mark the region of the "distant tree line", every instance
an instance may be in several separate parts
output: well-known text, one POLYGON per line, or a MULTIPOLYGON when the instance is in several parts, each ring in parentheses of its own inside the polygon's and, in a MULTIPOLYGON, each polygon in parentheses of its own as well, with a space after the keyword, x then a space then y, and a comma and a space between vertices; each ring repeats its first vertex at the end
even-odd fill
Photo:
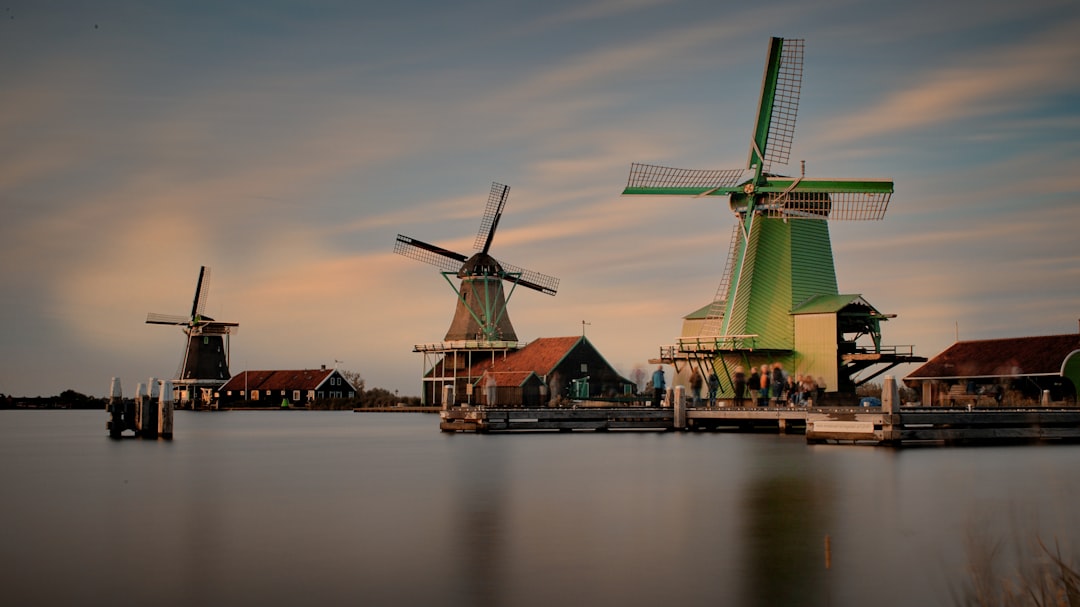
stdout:
POLYGON ((347 399, 326 399, 318 400, 310 404, 308 408, 318 410, 348 410, 364 408, 376 408, 395 407, 399 405, 410 407, 421 406, 421 397, 411 396, 402 397, 388 390, 380 388, 373 388, 359 391, 356 397, 347 399))
POLYGON ((16 397, 0 394, 0 408, 6 409, 23 408, 62 409, 105 409, 106 399, 93 397, 68 389, 55 396, 33 397, 16 397))

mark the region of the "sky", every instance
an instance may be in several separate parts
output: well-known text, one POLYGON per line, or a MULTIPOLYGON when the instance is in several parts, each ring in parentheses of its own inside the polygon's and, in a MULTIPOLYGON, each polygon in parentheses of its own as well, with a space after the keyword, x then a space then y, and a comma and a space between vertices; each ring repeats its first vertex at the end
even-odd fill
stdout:
POLYGON ((232 370, 338 367, 360 373, 368 386, 419 395, 423 358, 412 346, 441 341, 452 318, 456 296, 436 268, 392 253, 398 233, 470 255, 492 181, 512 187, 492 248, 496 258, 561 279, 557 296, 519 289, 510 298, 509 314, 520 339, 584 334, 625 375, 679 336, 683 316, 711 301, 721 277, 734 218, 724 198, 622 197, 631 162, 712 169, 745 167, 769 36, 806 39, 800 106, 788 173, 819 177, 892 178, 896 189, 883 221, 830 224, 840 292, 860 294, 882 312, 898 315, 884 326, 884 344, 914 345, 916 354, 932 357, 957 340, 1080 332, 1080 4, 1073 0, 959 2, 822 0, 721 3, 709 0, 214 2, 12 1, 0 7, 0 393, 12 395, 107 394, 111 377, 120 377, 127 394, 147 378, 174 376, 185 344, 179 328, 145 324, 146 313, 187 314, 201 265, 212 268, 207 315, 241 324, 232 341, 232 370))

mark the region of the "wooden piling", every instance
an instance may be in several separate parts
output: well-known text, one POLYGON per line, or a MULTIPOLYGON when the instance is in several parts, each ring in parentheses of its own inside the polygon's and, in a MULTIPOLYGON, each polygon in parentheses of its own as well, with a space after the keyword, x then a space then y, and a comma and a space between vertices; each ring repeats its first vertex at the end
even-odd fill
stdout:
POLYGON ((107 408, 109 415, 107 426, 111 438, 120 438, 125 425, 124 422, 122 392, 120 379, 117 377, 112 377, 110 384, 110 394, 107 408))
POLYGON ((881 397, 882 407, 882 412, 887 414, 898 413, 900 405, 900 399, 898 385, 893 375, 885 375, 881 397))
POLYGON ((160 388, 158 379, 151 377, 148 384, 146 397, 144 402, 142 422, 139 428, 139 435, 144 438, 158 438, 158 403, 160 396, 160 388))
POLYGON ((676 386, 671 392, 672 396, 670 398, 673 402, 674 415, 673 422, 674 428, 678 430, 682 430, 686 428, 686 399, 685 388, 682 386, 676 386))
POLYGON ((144 420, 146 416, 146 402, 147 404, 146 386, 142 383, 138 383, 136 387, 134 402, 134 417, 131 427, 135 432, 137 436, 141 436, 143 428, 144 420))
POLYGON ((162 382, 158 404, 157 427, 157 434, 159 437, 171 440, 173 436, 173 426, 174 408, 173 391, 171 382, 167 380, 162 382))

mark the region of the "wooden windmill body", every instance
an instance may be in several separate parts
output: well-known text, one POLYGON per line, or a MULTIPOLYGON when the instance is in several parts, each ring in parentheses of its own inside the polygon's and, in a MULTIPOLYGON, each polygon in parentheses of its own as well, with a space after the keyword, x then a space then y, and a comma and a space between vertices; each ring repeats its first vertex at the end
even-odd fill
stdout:
POLYGON ((186 337, 183 357, 172 383, 178 405, 207 404, 212 400, 214 391, 231 377, 229 368, 230 350, 229 337, 238 330, 238 323, 218 321, 204 314, 209 291, 210 268, 201 266, 190 315, 184 316, 151 313, 147 315, 146 324, 180 326, 186 337))
POLYGON ((479 231, 474 244, 475 254, 468 256, 400 234, 396 238, 394 253, 436 266, 456 294, 455 312, 442 343, 419 345, 413 349, 425 354, 424 403, 443 404, 443 390, 449 387, 453 393, 453 402, 470 402, 472 384, 480 378, 468 375, 477 362, 502 356, 519 348, 518 337, 509 317, 507 304, 518 285, 553 296, 558 289, 558 279, 500 261, 491 256, 489 252, 508 197, 509 186, 493 182, 479 231), (505 288, 505 283, 511 285, 508 293, 505 288))

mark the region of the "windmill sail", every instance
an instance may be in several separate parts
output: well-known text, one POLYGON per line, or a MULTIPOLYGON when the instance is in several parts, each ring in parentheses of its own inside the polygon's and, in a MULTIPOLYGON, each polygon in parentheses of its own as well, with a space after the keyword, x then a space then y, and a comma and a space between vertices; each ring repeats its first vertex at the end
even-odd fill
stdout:
POLYGON ((394 253, 435 266, 446 275, 453 274, 460 279, 460 285, 455 288, 458 300, 454 318, 444 339, 448 341, 467 340, 500 341, 516 341, 516 335, 507 315, 506 303, 509 298, 503 287, 504 282, 518 285, 550 295, 555 295, 558 287, 558 279, 495 259, 489 254, 497 228, 508 198, 509 186, 493 182, 490 190, 487 204, 474 245, 476 252, 468 256, 400 234, 395 239, 394 253))
POLYGON ((509 186, 493 182, 491 188, 488 201, 473 248, 486 254, 489 252, 492 240, 508 196, 509 186))
POLYGON ((772 163, 787 164, 793 139, 800 94, 803 65, 803 40, 772 38, 769 47, 755 128, 747 168, 758 166, 760 171, 769 172, 772 163))

